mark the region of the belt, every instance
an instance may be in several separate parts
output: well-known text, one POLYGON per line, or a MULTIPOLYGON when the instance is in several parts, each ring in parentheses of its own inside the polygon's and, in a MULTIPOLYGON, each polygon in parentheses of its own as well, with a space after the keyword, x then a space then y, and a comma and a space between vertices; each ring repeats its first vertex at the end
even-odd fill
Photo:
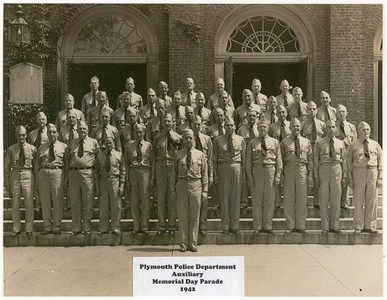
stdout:
POLYGON ((136 165, 130 165, 129 167, 130 169, 135 168, 146 168, 150 169, 151 167, 150 166, 136 165))
POLYGON ((183 177, 178 177, 178 180, 189 180, 187 181, 194 180, 201 180, 201 178, 195 178, 187 177, 181 178, 183 177))
POLYGON ((273 168, 277 166, 274 164, 263 164, 253 163, 253 166, 257 166, 265 168, 273 168))
POLYGON ((111 174, 101 173, 101 178, 102 176, 105 177, 110 177, 115 178, 116 177, 120 177, 120 174, 111 174))
POLYGON ((377 166, 371 166, 368 165, 364 166, 353 166, 354 168, 365 169, 375 169, 379 167, 377 166))
POLYGON ((339 162, 323 162, 325 163, 321 163, 320 165, 331 166, 341 166, 341 163, 339 162))
POLYGON ((16 170, 32 170, 32 167, 28 167, 14 166, 15 167, 11 167, 11 171, 16 170))
POLYGON ((285 163, 285 166, 305 166, 308 164, 304 163, 292 163, 288 164, 290 163, 285 163))
POLYGON ((218 162, 218 164, 241 164, 241 162, 234 162, 224 161, 220 161, 222 162, 218 162))
POLYGON ((156 162, 166 162, 168 165, 168 163, 172 163, 173 161, 173 159, 156 159, 156 162))
POLYGON ((94 167, 71 167, 68 169, 73 170, 82 170, 91 169, 94 167))
POLYGON ((47 169, 63 169, 63 166, 43 166, 40 168, 47 169))

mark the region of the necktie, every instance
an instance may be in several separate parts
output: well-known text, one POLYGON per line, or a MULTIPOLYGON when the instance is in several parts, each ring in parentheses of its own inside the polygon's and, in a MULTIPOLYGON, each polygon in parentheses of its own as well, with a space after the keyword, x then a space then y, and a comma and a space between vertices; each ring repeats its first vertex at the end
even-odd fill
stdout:
POLYGON ((151 109, 150 116, 153 117, 155 116, 155 110, 153 104, 151 104, 151 109))
POLYGON ((297 157, 300 157, 301 152, 300 149, 300 143, 299 138, 297 135, 294 139, 295 145, 295 153, 297 157))
POLYGON ((170 151, 172 146, 172 141, 173 143, 170 132, 168 132, 167 135, 167 151, 170 151))
POLYGON ((187 95, 186 105, 189 106, 191 106, 191 93, 190 91, 187 95))
POLYGON ((298 112, 297 113, 299 118, 301 118, 302 114, 301 110, 301 106, 299 102, 298 107, 298 112))
POLYGON ((134 140, 135 138, 135 131, 134 127, 136 124, 135 122, 133 125, 132 123, 130 135, 131 140, 134 140))
POLYGON ((365 157, 370 158, 369 148, 368 145, 368 140, 364 140, 364 151, 365 157))
POLYGON ((202 146, 201 141, 198 134, 196 134, 195 137, 195 141, 196 149, 201 150, 199 151, 203 151, 203 147, 202 146))
POLYGON ((142 154, 141 150, 142 142, 140 142, 142 141, 138 142, 137 149, 137 160, 139 164, 141 163, 142 159, 142 154))
POLYGON ((345 131, 345 127, 343 122, 341 122, 340 125, 340 129, 342 132, 345 138, 347 136, 345 131))
POLYGON ((218 130, 219 136, 220 136, 224 134, 222 125, 220 124, 218 128, 218 130))
POLYGON ((81 158, 82 158, 84 154, 83 143, 84 145, 84 140, 81 139, 79 143, 78 153, 78 157, 81 158))
POLYGON ((105 168, 108 173, 111 169, 111 162, 110 157, 111 153, 109 150, 106 155, 105 168))
POLYGON ((276 114, 274 110, 271 112, 271 124, 274 123, 275 123, 275 116, 276 114))
POLYGON ((227 106, 225 106, 223 110, 224 110, 224 115, 227 116, 227 106))
POLYGON ((330 140, 330 150, 329 154, 330 158, 335 158, 336 154, 335 156, 334 142, 332 138, 330 140))
POLYGON ((316 141, 317 137, 317 132, 316 123, 315 119, 313 119, 312 124, 312 142, 314 143, 316 141))
POLYGON ((125 139, 123 132, 124 131, 121 131, 120 136, 120 140, 123 152, 122 150, 122 153, 124 153, 124 150, 126 146, 125 139))
POLYGON ((129 122, 129 111, 127 108, 125 111, 125 117, 124 124, 128 124, 129 122))
POLYGON ((249 137, 250 141, 254 139, 255 138, 254 129, 254 125, 251 125, 249 129, 249 137))
POLYGON ((107 137, 107 127, 105 126, 103 126, 102 133, 102 144, 104 142, 107 137))
POLYGON ((38 150, 39 146, 40 148, 42 135, 43 130, 41 129, 39 129, 38 132, 37 138, 36 138, 35 142, 35 146, 38 150))
POLYGON ((262 155, 266 157, 267 155, 266 139, 265 137, 263 138, 262 139, 261 145, 262 155))
POLYGON ((189 170, 192 163, 192 155, 191 150, 188 150, 187 154, 187 158, 186 162, 187 166, 187 170, 188 168, 189 170))
POLYGON ((327 120, 330 120, 331 119, 329 113, 328 107, 325 107, 327 116, 327 120))
POLYGON ((202 107, 200 107, 198 111, 198 117, 199 115, 202 119, 202 107))
POLYGON ((283 122, 281 122, 280 137, 280 143, 286 136, 285 127, 285 123, 283 122))
POLYGON ((235 155, 235 151, 232 140, 233 140, 231 135, 230 137, 229 135, 228 142, 228 149, 230 152, 231 159, 233 159, 235 155))
POLYGON ((19 161, 20 166, 24 166, 25 164, 25 150, 24 145, 23 145, 20 150, 19 161))
POLYGON ((91 107, 97 106, 98 102, 97 101, 97 93, 93 93, 93 101, 91 105, 91 107))
POLYGON ((74 127, 72 127, 70 128, 69 137, 69 142, 71 142, 74 138, 74 127))
POLYGON ((288 96, 286 95, 284 95, 284 106, 287 107, 288 105, 288 100, 287 102, 288 96))
POLYGON ((53 162, 55 160, 54 145, 53 143, 50 143, 49 152, 49 162, 53 162))
POLYGON ((176 119, 179 119, 180 118, 180 114, 179 107, 176 107, 176 119))

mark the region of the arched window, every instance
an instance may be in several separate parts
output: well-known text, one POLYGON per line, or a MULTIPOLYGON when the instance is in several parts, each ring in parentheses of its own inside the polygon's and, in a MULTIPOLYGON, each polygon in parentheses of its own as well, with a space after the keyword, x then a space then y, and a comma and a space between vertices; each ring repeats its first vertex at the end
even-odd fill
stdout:
POLYGON ((79 33, 75 40, 73 51, 74 55, 95 54, 101 55, 118 54, 127 54, 146 53, 147 51, 146 43, 142 34, 136 26, 128 20, 120 17, 109 16, 91 20, 79 33))
POLYGON ((259 53, 284 52, 300 52, 300 48, 298 39, 296 35, 289 25, 277 18, 265 16, 257 16, 259 17, 250 18, 244 21, 237 26, 231 34, 228 40, 227 48, 226 52, 259 53))

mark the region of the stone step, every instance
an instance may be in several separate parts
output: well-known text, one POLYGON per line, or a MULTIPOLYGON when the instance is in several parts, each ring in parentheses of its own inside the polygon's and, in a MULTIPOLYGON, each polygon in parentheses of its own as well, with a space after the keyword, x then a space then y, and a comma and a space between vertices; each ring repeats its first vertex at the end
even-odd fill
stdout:
MULTIPOLYGON (((352 206, 347 209, 341 209, 340 214, 340 218, 353 218, 354 214, 354 207, 352 206)), ((211 206, 207 211, 208 215, 208 219, 217 218, 221 217, 220 213, 220 209, 214 210, 211 206)), ((320 218, 320 210, 309 206, 308 211, 308 218, 320 218)), ((240 214, 241 218, 252 218, 252 208, 248 206, 248 208, 240 210, 240 214)), ((3 220, 12 220, 12 212, 9 208, 3 210, 3 220)), ((275 210, 274 215, 275 218, 285 218, 285 215, 283 207, 275 210)), ((130 210, 122 209, 121 215, 123 219, 132 219, 132 214, 130 210)), ((152 207, 150 210, 150 219, 157 219, 157 209, 152 207)), ((42 220, 42 212, 35 211, 34 216, 36 220, 42 220)), ((377 212, 377 217, 382 218, 383 211, 383 207, 379 205, 377 212)), ((63 219, 71 219, 71 211, 65 211, 63 215, 63 219)), ((99 219, 99 210, 97 207, 93 212, 93 219, 99 219)), ((22 219, 25 219, 25 208, 21 208, 20 211, 22 219)))
MULTIPOLYGON (((317 218, 308 218, 306 221, 306 230, 321 230, 321 220, 317 218)), ((287 230, 286 222, 285 218, 273 218, 273 230, 287 230)), ((343 230, 353 230, 353 219, 349 218, 341 218, 340 221, 339 228, 343 230)), ((209 219, 207 225, 207 229, 211 231, 217 230, 221 230, 221 223, 220 219, 209 219)), ((133 219, 121 219, 121 229, 124 231, 133 231, 133 219)), ((240 221, 240 230, 247 230, 252 229, 252 218, 241 218, 240 221)), ((3 223, 3 232, 12 232, 12 221, 6 219, 3 223)), ((63 220, 61 225, 62 230, 70 232, 72 229, 71 224, 71 220, 63 220)), ((43 231, 43 221, 39 220, 34 220, 34 231, 40 232, 43 231)), ((149 230, 153 231, 157 231, 157 220, 150 220, 149 225, 149 230)), ((98 231, 99 220, 92 220, 91 230, 98 231)), ((377 230, 381 230, 383 225, 382 219, 379 218, 377 221, 377 230)), ((22 231, 25 231, 25 223, 26 222, 22 221, 22 231)))
MULTIPOLYGON (((12 202, 11 198, 7 197, 5 197, 3 198, 4 208, 11 208, 12 206, 12 202)), ((383 204, 383 197, 382 195, 378 195, 378 206, 382 206, 383 204)), ((308 204, 309 206, 313 206, 313 196, 308 196, 308 204)), ((350 206, 354 206, 353 202, 353 198, 350 194, 349 199, 349 204, 350 206)), ((24 199, 22 197, 21 201, 20 206, 22 208, 26 207, 24 205, 24 199)), ((211 205, 214 203, 213 202, 210 196, 209 199, 209 205, 211 205)), ((248 203, 250 207, 251 205, 251 199, 249 196, 248 203)), ((94 203, 98 203, 97 197, 96 199, 95 197, 94 203)), ((281 203, 283 203, 283 199, 281 199, 281 203)), ((153 200, 154 199, 151 199, 151 203, 153 200)))
MULTIPOLYGON (((290 234, 283 231, 278 231, 271 234, 262 233, 257 235, 249 231, 241 231, 241 234, 223 234, 219 232, 209 232, 205 235, 199 235, 198 244, 297 244, 328 244, 332 245, 379 244, 383 244, 383 233, 368 234, 364 233, 356 234, 351 231, 344 231, 340 234, 331 233, 323 234, 319 231, 310 231, 306 234, 294 233, 290 234)), ((87 236, 82 234, 74 236, 68 233, 63 233, 60 235, 43 235, 34 232, 32 236, 28 236, 24 233, 14 237, 9 233, 4 233, 3 239, 5 247, 29 246, 42 246, 46 247, 55 246, 97 246, 104 245, 108 246, 121 245, 178 245, 179 241, 179 235, 157 235, 152 231, 148 236, 140 235, 134 235, 126 231, 120 235, 108 234, 100 235, 92 231, 92 234, 87 236)))

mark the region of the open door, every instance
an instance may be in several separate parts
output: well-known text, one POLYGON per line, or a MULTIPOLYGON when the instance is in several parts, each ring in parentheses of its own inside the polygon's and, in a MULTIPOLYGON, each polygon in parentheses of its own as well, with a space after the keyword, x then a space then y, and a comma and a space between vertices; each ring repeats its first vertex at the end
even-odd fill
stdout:
POLYGON ((299 64, 299 87, 302 89, 303 93, 303 101, 306 102, 313 100, 310 96, 308 92, 308 79, 309 61, 309 57, 305 57, 299 64))
POLYGON ((224 73, 225 89, 232 97, 233 98, 234 98, 233 91, 233 66, 232 57, 230 56, 226 58, 224 65, 224 73))

